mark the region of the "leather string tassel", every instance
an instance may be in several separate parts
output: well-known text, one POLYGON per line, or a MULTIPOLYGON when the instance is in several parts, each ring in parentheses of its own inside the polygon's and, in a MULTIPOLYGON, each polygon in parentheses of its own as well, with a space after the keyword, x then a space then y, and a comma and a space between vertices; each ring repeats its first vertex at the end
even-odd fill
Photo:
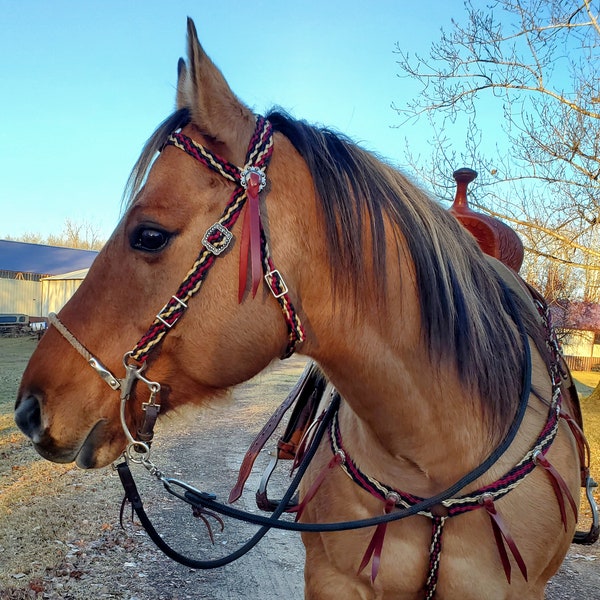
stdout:
POLYGON ((577 520, 578 510, 570 491, 566 483, 560 474, 541 452, 537 452, 533 457, 536 465, 544 469, 548 476, 552 485, 559 507, 562 521, 565 532, 567 529, 567 519, 563 494, 567 498, 574 514, 575 520, 577 520))
POLYGON ((298 522, 308 503, 314 497, 330 470, 339 465, 344 461, 344 456, 342 451, 336 453, 327 465, 322 470, 316 478, 307 492, 305 496, 297 507, 295 520, 298 522))
POLYGON ((261 239, 261 223, 259 197, 261 180, 259 174, 255 172, 250 172, 247 177, 247 186, 246 190, 247 198, 246 211, 244 217, 240 253, 240 261, 239 284, 238 300, 241 304, 246 287, 248 262, 250 258, 252 281, 251 291, 254 298, 262 278, 261 239))
POLYGON ((524 578, 527 582, 527 569, 524 561, 512 537, 509 532, 506 524, 496 509, 492 496, 486 493, 481 499, 481 503, 489 515, 496 542, 508 583, 511 581, 511 566, 504 542, 508 546, 524 578))
MULTIPOLYGON (((372 558, 371 571, 371 582, 374 583, 379 570, 382 550, 387 526, 385 522, 376 526, 376 529, 364 555, 358 570, 358 574, 362 572, 372 558)), ((393 510, 400 499, 396 493, 390 492, 386 498, 384 509, 384 514, 388 514, 393 510)))

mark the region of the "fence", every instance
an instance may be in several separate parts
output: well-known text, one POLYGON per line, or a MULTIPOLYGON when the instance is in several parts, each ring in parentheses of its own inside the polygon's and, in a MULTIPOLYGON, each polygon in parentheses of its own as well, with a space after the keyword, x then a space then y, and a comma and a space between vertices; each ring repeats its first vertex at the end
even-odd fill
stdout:
POLYGON ((564 357, 570 370, 575 371, 600 371, 600 357, 592 357, 574 356, 570 356, 566 355, 564 357))

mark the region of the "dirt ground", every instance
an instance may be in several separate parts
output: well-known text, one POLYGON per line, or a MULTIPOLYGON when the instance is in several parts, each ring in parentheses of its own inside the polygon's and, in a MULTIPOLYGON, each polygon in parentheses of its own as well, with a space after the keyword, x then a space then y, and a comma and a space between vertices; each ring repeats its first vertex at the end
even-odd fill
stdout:
MULTIPOLYGON (((129 522, 121 530, 118 514, 122 494, 117 476, 109 469, 85 473, 69 465, 53 465, 39 459, 24 440, 0 418, 0 600, 45 599, 84 600, 93 599, 148 600, 230 600, 302 598, 304 553, 298 534, 273 530, 249 554, 229 566, 209 571, 195 571, 171 561, 157 550, 138 524, 129 522)), ((236 389, 230 402, 197 412, 186 412, 160 423, 153 452, 154 460, 165 473, 226 499, 244 453, 256 433, 291 388, 303 367, 302 361, 295 358, 273 367, 269 372, 236 389)), ((201 558, 214 558, 228 553, 253 534, 255 528, 228 522, 222 533, 214 526, 215 544, 211 545, 203 525, 140 467, 134 472, 151 518, 166 539, 179 549, 201 558)), ((590 600, 600 598, 600 543, 592 547, 573 546, 560 571, 548 587, 547 600, 590 600)), ((256 510, 253 497, 261 473, 269 458, 264 451, 238 505, 249 510, 256 510)), ((0 389, 14 389, 19 375, 0 368, 0 389)))

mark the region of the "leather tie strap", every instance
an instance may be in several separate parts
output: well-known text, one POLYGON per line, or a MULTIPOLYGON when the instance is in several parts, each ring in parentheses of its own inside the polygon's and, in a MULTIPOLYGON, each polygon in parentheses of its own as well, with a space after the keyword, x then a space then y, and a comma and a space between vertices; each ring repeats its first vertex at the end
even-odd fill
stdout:
POLYGON ((238 300, 241 304, 246 287, 248 258, 250 259, 252 280, 251 293, 254 298, 262 278, 261 243, 261 233, 262 227, 260 214, 259 195, 261 182, 259 174, 255 172, 250 172, 247 177, 246 182, 247 204, 244 218, 240 251, 239 289, 238 294, 238 300))
POLYGON ((573 436, 576 441, 579 455, 581 472, 581 486, 585 488, 587 479, 589 475, 589 471, 591 452, 589 444, 585 435, 580 425, 567 413, 561 408, 559 415, 568 425, 573 436))
POLYGON ((504 542, 508 546, 524 578, 527 582, 527 568, 523 558, 518 549, 515 542, 510 533, 506 524, 501 516, 497 511, 491 495, 485 494, 481 500, 482 505, 488 513, 504 570, 508 583, 511 581, 511 565, 504 542))
POLYGON ((296 521, 299 521, 305 509, 308 504, 316 494, 326 477, 331 471, 333 469, 344 462, 344 457, 343 452, 337 452, 329 462, 322 470, 313 482, 309 489, 307 491, 303 499, 296 509, 296 521))
MULTIPOLYGON (((378 524, 376 529, 363 557, 357 573, 360 574, 364 569, 372 558, 371 573, 371 583, 374 584, 376 578, 379 570, 385 535, 388 522, 378 524)), ((396 504, 399 500, 398 496, 392 492, 385 501, 384 514, 389 514, 395 508, 396 504)))
POLYGON ((147 443, 151 442, 154 436, 154 427, 158 418, 161 406, 155 403, 151 403, 143 405, 144 417, 141 425, 137 431, 137 436, 139 440, 147 443))
POLYGON ((575 521, 577 521, 578 515, 578 509, 570 491, 564 479, 556 469, 540 451, 534 455, 534 460, 537 465, 544 469, 548 476, 553 488, 559 507, 564 530, 567 531, 567 521, 566 512, 563 494, 567 499, 570 505, 574 515, 575 521))

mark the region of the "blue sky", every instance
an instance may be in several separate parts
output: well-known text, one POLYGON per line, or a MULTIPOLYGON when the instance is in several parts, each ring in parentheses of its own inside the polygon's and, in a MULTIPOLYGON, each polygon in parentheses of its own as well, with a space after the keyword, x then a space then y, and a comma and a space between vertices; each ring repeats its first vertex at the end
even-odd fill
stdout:
POLYGON ((440 27, 449 28, 451 17, 463 16, 463 3, 434 0, 426 2, 345 0, 288 2, 282 0, 230 1, 165 1, 0 0, 0 121, 0 238, 28 233, 59 234, 67 220, 91 223, 103 237, 108 237, 120 217, 122 190, 131 168, 149 134, 174 108, 177 59, 185 54, 186 16, 194 18, 203 47, 223 72, 235 93, 259 114, 277 104, 297 117, 335 128, 396 164, 404 163, 405 137, 417 148, 429 137, 425 122, 395 130, 401 120, 390 106, 409 100, 418 88, 399 76, 394 52, 396 41, 407 50, 426 54, 430 44, 439 38, 440 27))

